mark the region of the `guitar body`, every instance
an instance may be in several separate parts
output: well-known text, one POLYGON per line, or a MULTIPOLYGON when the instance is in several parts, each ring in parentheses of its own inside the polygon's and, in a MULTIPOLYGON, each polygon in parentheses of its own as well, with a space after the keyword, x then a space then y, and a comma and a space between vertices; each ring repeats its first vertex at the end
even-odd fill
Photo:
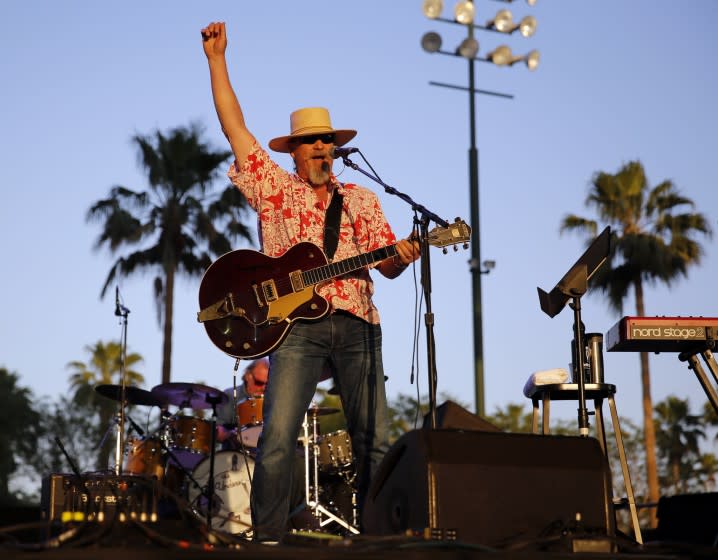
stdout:
POLYGON ((327 258, 320 248, 310 242, 303 242, 292 247, 280 257, 270 257, 257 251, 244 249, 232 251, 218 258, 206 271, 200 285, 199 295, 200 317, 210 339, 219 349, 233 357, 243 359, 262 357, 278 347, 287 335, 295 320, 317 320, 329 312, 329 303, 316 293, 314 285, 303 287, 292 281, 291 274, 327 265, 327 258))
MULTIPOLYGON (((230 356, 242 359, 262 357, 277 348, 283 341, 294 323, 299 320, 317 320, 329 312, 329 303, 316 293, 315 286, 329 280, 363 268, 397 255, 396 245, 391 245, 329 264, 323 251, 313 243, 303 242, 292 247, 280 257, 271 257, 253 250, 236 250, 219 257, 206 271, 200 285, 198 321, 203 324, 212 343, 230 356)), ((446 247, 469 242, 471 228, 458 217, 454 223, 435 228, 427 234, 426 243, 433 246, 446 247)))

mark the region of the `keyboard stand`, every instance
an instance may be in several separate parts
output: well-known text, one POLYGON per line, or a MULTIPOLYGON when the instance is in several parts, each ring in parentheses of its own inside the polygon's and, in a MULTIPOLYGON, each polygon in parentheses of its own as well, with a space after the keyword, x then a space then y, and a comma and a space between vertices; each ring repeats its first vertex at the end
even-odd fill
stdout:
MULTIPOLYGON (((596 437, 608 461, 607 446, 602 409, 604 399, 608 400, 609 406, 623 478, 632 525, 636 540, 639 544, 643 544, 641 530, 639 524, 636 504, 625 452, 621 430, 614 397, 616 390, 615 385, 603 383, 587 383, 583 386, 585 398, 594 402, 594 407, 596 430, 596 437)), ((550 400, 577 400, 579 396, 579 386, 575 383, 538 385, 531 388, 527 395, 532 400, 533 408, 532 429, 534 434, 539 434, 539 402, 543 405, 542 425, 540 433, 545 435, 550 433, 549 423, 550 407, 550 400)))
POLYGON ((718 365, 713 355, 712 351, 708 348, 702 348, 704 349, 684 351, 679 354, 679 361, 688 361, 688 367, 693 370, 697 377, 716 413, 718 413, 718 393, 711 383, 696 354, 700 353, 712 374, 714 380, 718 385, 718 365))

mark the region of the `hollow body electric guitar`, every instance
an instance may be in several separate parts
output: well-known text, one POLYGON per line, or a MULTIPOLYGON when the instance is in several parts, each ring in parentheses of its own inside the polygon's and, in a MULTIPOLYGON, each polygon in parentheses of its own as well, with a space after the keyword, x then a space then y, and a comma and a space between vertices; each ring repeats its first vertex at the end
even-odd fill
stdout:
MULTIPOLYGON (((317 320, 329 312, 329 303, 316 292, 316 286, 333 278, 347 274, 369 265, 397 255, 396 246, 392 245, 339 261, 329 263, 323 251, 313 243, 303 242, 292 247, 280 257, 270 257, 258 251, 243 249, 232 251, 221 256, 207 268, 200 285, 198 321, 203 324, 212 343, 230 356, 243 359, 260 357, 269 353, 281 344, 297 320, 317 320)), ((436 227, 429 232, 428 241, 431 246, 445 247, 462 243, 466 245, 470 238, 470 226, 458 219, 447 227, 436 227)))

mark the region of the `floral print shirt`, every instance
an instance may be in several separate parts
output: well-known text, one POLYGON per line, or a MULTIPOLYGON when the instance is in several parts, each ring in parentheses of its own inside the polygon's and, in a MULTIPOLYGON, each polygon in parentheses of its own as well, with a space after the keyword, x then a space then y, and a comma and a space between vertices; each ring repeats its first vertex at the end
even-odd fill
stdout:
MULTIPOLYGON (((242 166, 238 167, 236 161, 230 168, 228 174, 231 181, 244 195, 258 215, 258 226, 262 251, 270 257, 280 256, 297 243, 307 241, 323 248, 325 214, 330 201, 320 201, 310 186, 295 173, 290 173, 278 166, 264 149, 256 143, 242 166)), ((333 176, 334 192, 340 192, 344 197, 340 223, 339 239, 333 262, 356 256, 396 243, 396 239, 385 217, 376 194, 366 188, 353 184, 341 184, 333 176)), ((379 324, 379 314, 372 301, 374 289, 369 270, 365 267, 316 286, 318 293, 328 301, 334 310, 343 310, 374 324, 379 324)))

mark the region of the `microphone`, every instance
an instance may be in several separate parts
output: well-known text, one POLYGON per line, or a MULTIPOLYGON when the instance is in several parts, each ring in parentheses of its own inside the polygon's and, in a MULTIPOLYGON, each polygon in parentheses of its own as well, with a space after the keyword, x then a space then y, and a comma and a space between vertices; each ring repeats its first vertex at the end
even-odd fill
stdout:
POLYGON ((116 286, 116 304, 115 315, 117 316, 121 316, 122 312, 121 311, 121 307, 119 297, 119 288, 120 287, 116 286))
POLYGON ((345 157, 353 153, 359 152, 359 149, 355 147, 333 147, 330 154, 333 159, 336 159, 341 157, 345 157))

